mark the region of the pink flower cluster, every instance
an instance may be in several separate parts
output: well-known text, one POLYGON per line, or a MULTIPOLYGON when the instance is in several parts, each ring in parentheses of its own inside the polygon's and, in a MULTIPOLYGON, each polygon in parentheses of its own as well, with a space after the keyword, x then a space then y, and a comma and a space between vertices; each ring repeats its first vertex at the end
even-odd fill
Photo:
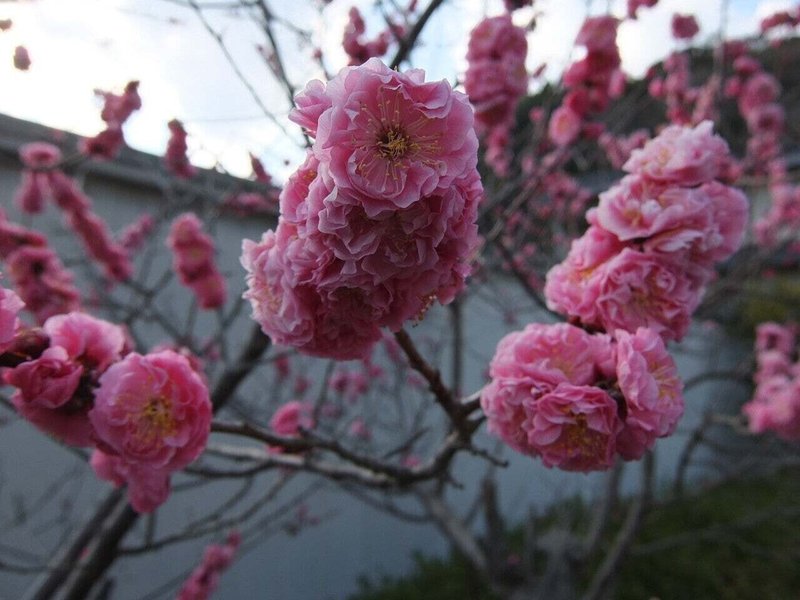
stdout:
POLYGON ((390 43, 395 37, 390 29, 383 30, 374 40, 363 41, 363 37, 366 31, 366 26, 360 11, 355 7, 351 7, 348 14, 348 23, 345 28, 343 36, 342 45, 349 58, 348 64, 352 66, 360 65, 374 57, 380 57, 386 54, 390 43))
POLYGON ((0 260, 5 261, 7 275, 16 292, 24 302, 28 311, 41 323, 51 316, 76 310, 80 307, 80 293, 73 283, 73 276, 64 266, 55 252, 48 246, 46 238, 40 234, 8 221, 0 208, 0 260))
POLYGON ((528 78, 525 63, 528 48, 524 29, 513 25, 510 14, 483 19, 471 32, 467 53, 468 68, 465 74, 464 87, 475 110, 476 127, 487 143, 486 161, 499 176, 507 173, 511 157, 508 147, 510 133, 513 128, 517 103, 527 90, 528 78))
MULTIPOLYGON (((127 484, 131 504, 139 512, 151 512, 168 498, 170 474, 192 462, 204 448, 210 429, 211 405, 206 384, 186 357, 170 350, 140 354, 130 352, 131 343, 122 327, 80 312, 47 318, 41 330, 18 328, 9 348, 0 353, 0 364, 10 367, 3 372, 3 382, 17 388, 10 399, 20 414, 41 430, 70 445, 95 447, 92 464, 98 476, 119 485, 127 484)), ((5 300, 0 307, 3 327, 8 317, 5 300)))
POLYGON ((92 211, 92 202, 78 187, 73 180, 57 167, 61 159, 61 152, 57 147, 46 143, 32 143, 20 147, 19 154, 24 166, 22 183, 14 198, 20 210, 30 213, 41 212, 47 199, 51 198, 61 209, 67 224, 81 241, 88 254, 101 265, 109 279, 119 281, 128 280, 133 269, 126 250, 114 241, 104 220, 92 211))
POLYGON ((189 161, 187 155, 188 148, 187 141, 187 133, 179 120, 173 119, 168 124, 170 134, 164 159, 164 163, 168 171, 179 178, 188 179, 192 177, 196 174, 197 170, 189 161))
POLYGON ((155 221, 150 214, 144 213, 123 229, 118 236, 118 243, 126 252, 131 253, 139 249, 144 243, 155 227, 155 221))
POLYGON ((167 244, 173 252, 173 266, 182 284, 190 288, 195 294, 202 309, 215 309, 224 305, 226 297, 226 281, 217 268, 214 257, 215 248, 213 239, 203 232, 201 220, 193 213, 185 213, 175 218, 172 223, 167 240, 167 244))
POLYGON ((603 132, 598 139, 598 143, 605 153, 612 167, 616 169, 621 169, 630 156, 633 151, 642 147, 649 140, 649 135, 645 129, 639 129, 626 136, 619 136, 615 135, 610 132, 603 132))
POLYGON ((300 435, 301 428, 308 430, 313 429, 314 425, 313 412, 313 406, 307 402, 295 401, 290 401, 280 406, 275 412, 270 420, 270 427, 274 433, 281 436, 288 437, 294 437, 300 435))
POLYGON ((800 5, 793 11, 778 11, 762 19, 760 23, 760 30, 763 35, 772 30, 782 28, 793 29, 800 25, 800 5))
POLYGON ((131 81, 126 86, 122 94, 115 94, 111 92, 96 90, 96 94, 103 98, 104 103, 101 113, 101 118, 106 124, 106 128, 93 137, 83 139, 80 144, 79 149, 83 154, 96 158, 111 159, 117 155, 124 142, 122 126, 128 119, 133 112, 141 108, 141 99, 138 92, 139 81, 131 81))
POLYGON ((491 381, 483 391, 481 403, 488 420, 489 430, 519 452, 541 458, 545 466, 583 472, 611 468, 617 455, 628 461, 638 459, 660 438, 672 434, 683 411, 682 384, 673 361, 659 336, 650 329, 640 328, 633 333, 617 330, 613 338, 607 335, 594 335, 569 324, 530 324, 524 330, 507 335, 499 343, 489 371, 491 381))
POLYGON ((277 229, 265 233, 259 242, 244 240, 242 262, 248 273, 245 297, 251 301, 254 317, 275 342, 294 346, 311 355, 345 359, 364 357, 381 337, 380 328, 386 326, 396 330, 408 319, 421 317, 432 301, 450 302, 463 287, 477 243, 476 211, 483 191, 476 168, 477 145, 471 108, 463 95, 453 91, 446 81, 425 83, 420 69, 399 74, 373 58, 361 66, 345 68, 326 85, 314 80, 296 97, 297 107, 289 117, 304 127, 315 140, 306 160, 289 179, 280 196, 281 213, 277 229))
POLYGON ((571 65, 564 74, 563 79, 564 86, 568 91, 560 107, 551 114, 548 132, 550 140, 559 147, 564 147, 575 141, 582 132, 591 133, 595 130, 596 123, 585 123, 591 115, 605 110, 611 99, 619 97, 624 91, 625 78, 620 68, 621 60, 616 42, 617 28, 620 21, 610 16, 600 16, 587 18, 577 36, 575 44, 584 46, 587 51, 585 57, 571 65))
POLYGON ((201 563, 197 566, 183 585, 176 596, 176 600, 208 600, 217 587, 222 573, 231 565, 241 543, 241 535, 237 532, 232 532, 224 544, 211 544, 206 547, 201 563))
POLYGON ((667 340, 680 340, 687 331, 692 313, 699 305, 705 286, 715 277, 714 264, 730 256, 741 245, 748 216, 748 201, 740 191, 716 180, 725 173, 728 150, 724 141, 712 133, 712 123, 706 122, 694 128, 670 126, 643 148, 634 151, 623 167, 629 174, 615 186, 600 195, 600 204, 586 215, 591 226, 582 237, 574 241, 566 259, 548 273, 544 292, 550 308, 566 314, 587 326, 610 331, 621 329, 631 332, 640 327, 649 327, 667 340))
POLYGON ((756 353, 757 370, 754 379, 756 386, 753 399, 742 407, 742 412, 748 417, 750 430, 756 433, 770 431, 786 441, 800 441, 800 363, 797 356, 797 327, 793 325, 783 325, 767 321, 758 326, 755 349, 756 353))

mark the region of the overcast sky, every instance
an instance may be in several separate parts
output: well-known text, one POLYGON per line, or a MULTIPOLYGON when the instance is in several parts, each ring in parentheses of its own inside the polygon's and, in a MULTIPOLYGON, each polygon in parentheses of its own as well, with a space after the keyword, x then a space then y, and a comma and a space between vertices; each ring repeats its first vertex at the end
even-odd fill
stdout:
MULTIPOLYGON (((181 7, 179 2, 164 0, 32 0, 0 4, 0 19, 12 18, 15 26, 0 35, 0 112, 89 136, 103 129, 93 88, 120 90, 128 80, 140 79, 143 107, 126 125, 126 139, 133 147, 155 153, 163 152, 167 137, 166 123, 174 117, 183 120, 190 134, 191 160, 206 167, 219 160, 230 172, 248 175, 247 151, 253 151, 280 180, 296 167, 303 155, 297 146, 299 130, 284 119, 290 105, 256 50, 264 35, 247 19, 220 10, 206 13, 212 29, 220 33, 247 81, 289 131, 289 138, 265 116, 244 84, 235 76, 221 50, 193 11, 181 7), (16 71, 10 62, 15 45, 26 45, 33 63, 28 73, 16 71)), ((720 28, 720 0, 662 0, 655 9, 642 9, 638 23, 623 23, 618 39, 626 72, 635 76, 676 47, 668 29, 672 12, 695 13, 701 24, 700 39, 714 39, 720 28)), ((468 32, 482 16, 501 14, 502 0, 448 0, 427 26, 421 45, 412 56, 414 66, 425 68, 429 77, 457 81, 466 67, 464 56, 468 32)), ((535 11, 541 13, 536 30, 529 34, 529 67, 548 62, 547 78, 555 79, 570 59, 572 42, 587 10, 587 0, 535 0, 536 8, 519 11, 516 19, 525 24, 535 11)), ((335 72, 347 62, 340 45, 349 7, 357 4, 367 16, 373 0, 335 0, 320 13, 317 0, 272 0, 269 5, 283 18, 312 32, 315 44, 323 47, 330 72, 335 72)), ((778 9, 797 6, 797 0, 729 0, 728 35, 738 36, 755 32, 760 18, 778 9)), ((284 31, 280 41, 295 85, 323 75, 309 58, 312 48, 300 46, 295 37, 284 31)), ((592 15, 610 10, 620 17, 624 12, 625 0, 596 0, 589 3, 592 15)), ((374 35, 380 30, 380 16, 370 17, 367 34, 374 35)))

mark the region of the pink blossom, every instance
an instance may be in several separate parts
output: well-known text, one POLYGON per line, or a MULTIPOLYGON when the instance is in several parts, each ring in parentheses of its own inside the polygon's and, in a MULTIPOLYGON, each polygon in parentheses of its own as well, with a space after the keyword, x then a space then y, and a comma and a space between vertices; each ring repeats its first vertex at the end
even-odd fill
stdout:
POLYGON ((758 325, 756 332, 756 351, 760 353, 769 350, 777 350, 786 355, 790 355, 795 349, 797 332, 795 326, 782 325, 775 322, 765 322, 758 325))
POLYGON ((262 162, 254 155, 251 153, 249 154, 251 166, 256 181, 263 184, 268 184, 271 182, 272 178, 267 172, 264 167, 262 162))
POLYGON ((566 146, 572 143, 578 136, 580 132, 582 122, 580 116, 567 106, 563 105, 554 111, 550 119, 548 132, 550 140, 558 146, 566 146))
POLYGON ((35 317, 41 323, 51 316, 76 310, 80 307, 80 295, 73 283, 72 274, 66 270, 58 257, 48 246, 24 245, 9 254, 6 258, 7 273, 16 290, 26 307, 35 317))
POLYGON ((618 329, 614 334, 617 344, 617 371, 618 381, 626 406, 625 426, 617 439, 617 449, 621 456, 627 460, 639 459, 655 442, 656 438, 672 435, 683 411, 682 383, 673 360, 667 351, 663 341, 657 333, 649 329, 640 328, 633 334, 618 329))
POLYGON ((596 302, 598 323, 607 331, 618 329, 634 331, 640 327, 649 327, 667 340, 681 340, 688 329, 691 315, 699 303, 702 290, 685 272, 683 265, 655 255, 625 248, 617 256, 606 263, 603 268, 596 302))
POLYGON ((549 308, 578 318, 585 323, 592 323, 597 321, 597 312, 596 301, 599 294, 599 287, 602 280, 602 265, 620 252, 624 246, 615 235, 596 225, 591 225, 583 236, 572 242, 570 250, 565 260, 551 269, 547 274, 544 293, 549 308))
POLYGON ((0 354, 10 347, 14 339, 19 324, 17 316, 19 312, 25 305, 24 303, 15 292, 0 286, 0 354))
POLYGON ((616 438, 622 427, 616 403, 605 391, 593 386, 578 386, 570 384, 559 384, 554 390, 542 396, 535 404, 525 424, 529 444, 538 452, 547 467, 557 467, 563 470, 584 472, 607 469, 613 466, 616 438))
POLYGON ((15 68, 21 71, 27 71, 31 65, 31 61, 29 53, 27 49, 24 46, 20 45, 15 48, 13 59, 13 63, 15 68))
POLYGON ((197 170, 189 161, 187 156, 188 146, 186 141, 187 135, 182 123, 178 119, 173 119, 168 124, 170 134, 164 158, 164 163, 168 171, 177 177, 187 179, 192 177, 196 174, 197 170))
POLYGON ((40 213, 44 207, 47 184, 47 179, 46 175, 26 170, 22 174, 22 181, 14 196, 14 202, 20 211, 31 214, 40 213))
POLYGON ((270 420, 270 427, 276 434, 286 437, 295 437, 300 435, 301 429, 310 430, 314 428, 313 411, 313 406, 309 403, 297 401, 290 401, 280 406, 275 412, 270 420))
POLYGON ((200 307, 204 309, 220 308, 226 301, 226 281, 218 270, 214 258, 215 249, 213 239, 203 232, 201 220, 193 213, 184 213, 173 220, 167 240, 167 244, 173 252, 173 266, 182 284, 190 288, 197 297, 200 307))
POLYGON ((759 385, 761 394, 743 406, 742 411, 748 417, 749 427, 752 432, 757 433, 772 431, 781 438, 788 441, 795 441, 800 440, 800 380, 796 378, 788 381, 784 381, 776 378, 759 385))
POLYGON ((446 81, 425 83, 422 70, 411 70, 405 73, 392 71, 377 59, 370 59, 362 66, 343 69, 327 86, 326 91, 333 103, 319 118, 317 136, 313 149, 318 159, 327 163, 331 180, 338 187, 360 195, 367 216, 374 217, 384 211, 407 207, 423 196, 448 187, 467 170, 474 168, 476 161, 477 140, 472 128, 473 115, 465 96, 452 90, 446 81))
POLYGON ((118 456, 108 454, 96 448, 91 455, 90 464, 98 477, 111 483, 118 487, 126 484, 130 504, 137 513, 148 513, 152 512, 166 501, 170 493, 170 472, 140 466, 127 462, 118 456))
POLYGON ((699 27, 695 18, 693 15, 683 15, 676 13, 672 15, 671 26, 672 36, 676 39, 688 40, 694 37, 699 31, 699 27))
POLYGON ((11 401, 21 416, 41 430, 66 444, 78 447, 86 447, 94 445, 94 430, 87 416, 87 411, 90 405, 91 400, 87 398, 81 398, 76 401, 69 402, 58 409, 52 409, 25 400, 21 392, 17 391, 11 396, 11 401))
POLYGON ((18 151, 21 160, 26 167, 30 169, 47 169, 55 167, 62 160, 62 154, 59 148, 53 144, 42 142, 33 142, 21 146, 18 151))
POLYGON ((119 245, 129 253, 139 249, 143 244, 155 227, 155 221, 150 214, 144 213, 126 227, 119 233, 118 240, 119 245))
POLYGON ((103 130, 94 136, 81 139, 79 143, 79 151, 85 155, 98 159, 105 159, 109 160, 116 157, 124 144, 124 138, 121 125, 113 121, 103 130))
POLYGON ((204 449, 210 428, 211 404, 207 388, 185 357, 169 350, 145 355, 132 353, 113 365, 100 377, 99 386, 95 392, 95 405, 89 413, 89 418, 96 431, 99 448, 119 455, 124 461, 145 467, 165 471, 181 469, 194 460, 204 449))
POLYGON ((221 573, 229 567, 233 560, 241 542, 241 535, 237 532, 232 532, 223 545, 211 544, 206 548, 201 562, 194 570, 179 591, 176 600, 208 600, 217 587, 221 573))
POLYGON ((138 92, 139 81, 131 81, 126 85, 122 94, 115 94, 111 92, 96 90, 95 93, 103 98, 104 104, 101 114, 101 119, 107 123, 115 123, 120 125, 127 121, 133 112, 141 108, 141 99, 138 92))
POLYGON ((711 181, 719 175, 729 154, 727 145, 723 139, 712 133, 713 122, 705 121, 693 128, 672 125, 666 128, 655 138, 646 144, 644 148, 633 151, 630 158, 623 167, 626 171, 631 172, 664 184, 671 184, 690 187, 711 181))
POLYGON ((637 15, 638 9, 642 7, 652 7, 657 4, 658 0, 627 0, 627 12, 628 18, 632 19, 636 19, 637 15))
POLYGON ((102 373, 114 363, 120 360, 126 351, 128 342, 126 332, 122 327, 82 312, 73 312, 51 317, 44 323, 43 329, 50 339, 51 346, 58 346, 64 349, 69 359, 82 365, 85 369, 93 371, 98 374, 102 373))
POLYGON ((59 408, 68 402, 76 391, 83 372, 83 367, 77 362, 73 361, 61 346, 51 346, 38 358, 22 363, 6 373, 4 379, 7 384, 17 387, 22 401, 42 408, 51 409, 59 408))
POLYGON ((576 45, 580 45, 584 46, 591 52, 595 51, 606 52, 615 52, 616 48, 616 38, 619 22, 616 18, 606 15, 601 16, 590 17, 585 20, 575 40, 576 45))
POLYGON ((332 99, 326 92, 326 88, 325 84, 318 80, 313 80, 308 83, 304 89, 295 96, 295 108, 289 113, 289 119, 303 127, 311 137, 316 137, 319 118, 326 111, 331 108, 332 103, 332 99))

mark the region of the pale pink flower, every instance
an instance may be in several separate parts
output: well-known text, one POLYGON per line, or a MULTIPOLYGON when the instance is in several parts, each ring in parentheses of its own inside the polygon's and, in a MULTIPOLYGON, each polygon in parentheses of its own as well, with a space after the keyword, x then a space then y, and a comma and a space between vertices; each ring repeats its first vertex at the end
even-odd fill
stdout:
POLYGON ((576 140, 581 131, 582 121, 581 116, 567 106, 562 105, 553 112, 549 121, 548 134, 551 141, 559 147, 567 146, 576 140))
POLYGON ((682 383, 673 360, 667 351, 663 341, 657 333, 649 329, 639 327, 634 334, 618 329, 614 334, 617 344, 617 370, 618 384, 625 401, 625 426, 617 439, 617 449, 621 456, 627 460, 639 459, 655 442, 656 438, 672 435, 683 412, 684 404, 682 393, 682 383))
POLYGON ((596 301, 599 294, 599 287, 602 280, 602 266, 609 260, 617 255, 624 247, 617 237, 598 226, 592 224, 582 237, 573 241, 569 252, 565 260, 551 268, 547 275, 544 290, 544 294, 549 308, 578 318, 585 323, 594 323, 597 319, 596 301))
POLYGON ((71 359, 65 349, 54 345, 44 351, 41 356, 33 360, 26 361, 6 372, 4 379, 6 383, 18 388, 21 400, 29 404, 46 409, 56 409, 66 404, 73 396, 79 384, 83 371, 81 364, 71 359))
POLYGON ((304 89, 295 96, 295 108, 289 113, 289 119, 303 127, 311 137, 316 137, 318 122, 321 115, 331 107, 332 103, 331 97, 326 92, 326 88, 325 84, 318 80, 313 80, 308 83, 304 89))
POLYGON ((749 427, 752 432, 757 433, 772 431, 779 437, 788 441, 795 441, 800 440, 800 379, 795 379, 788 381, 783 381, 779 379, 772 379, 760 385, 762 394, 743 406, 742 411, 748 417, 749 427))
POLYGON ((686 273, 683 265, 656 255, 625 248, 619 254, 604 265, 597 298, 597 323, 607 331, 622 329, 631 332, 641 327, 649 327, 667 340, 681 340, 688 330, 691 314, 698 306, 702 290, 686 273))
POLYGON ((524 426, 527 432, 528 443, 538 452, 545 466, 559 468, 563 470, 584 472, 607 469, 613 466, 616 438, 622 427, 616 402, 604 391, 596 387, 585 385, 559 384, 555 389, 539 398, 534 405, 524 426))
POLYGON ((96 431, 99 448, 119 455, 126 462, 163 471, 171 471, 183 468, 197 458, 204 448, 209 434, 211 417, 211 404, 206 386, 185 357, 169 350, 145 355, 132 353, 113 365, 100 377, 99 386, 95 392, 95 405, 89 413, 89 418, 96 431))
POLYGON ((472 128, 473 118, 472 111, 464 95, 453 91, 446 81, 424 83, 424 71, 415 69, 402 73, 391 70, 378 59, 370 59, 360 67, 344 68, 327 86, 326 91, 333 104, 320 115, 316 139, 313 149, 318 159, 327 163, 329 175, 336 186, 362 196, 363 207, 371 218, 384 211, 406 207, 439 189, 446 189, 454 180, 476 166, 477 139, 472 128))
POLYGON ((729 155, 728 146, 722 138, 712 133, 713 122, 705 121, 695 127, 669 126, 641 149, 634 150, 630 158, 623 167, 626 171, 637 174, 661 183, 689 187, 708 182, 714 179, 721 173, 723 166, 729 155))
POLYGON ((128 498, 133 509, 139 513, 148 513, 152 512, 166 501, 170 493, 170 473, 168 472, 128 463, 118 456, 108 454, 96 448, 91 455, 90 463, 97 476, 102 479, 110 482, 117 487, 127 485, 128 498))

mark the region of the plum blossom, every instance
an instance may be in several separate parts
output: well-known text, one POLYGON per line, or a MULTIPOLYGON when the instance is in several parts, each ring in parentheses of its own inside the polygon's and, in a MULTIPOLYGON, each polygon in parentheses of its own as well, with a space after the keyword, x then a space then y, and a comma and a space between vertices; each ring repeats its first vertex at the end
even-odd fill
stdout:
POLYGON ((218 585, 220 576, 231 564, 241 543, 241 535, 237 532, 232 532, 227 538, 224 544, 211 544, 206 547, 201 563, 194 569, 177 594, 176 600, 208 600, 218 585))
POLYGON ((241 262, 248 274, 245 298, 251 302, 254 317, 274 342, 294 346, 309 354, 342 359, 366 358, 384 326, 398 330, 406 320, 421 318, 433 300, 448 304, 463 287, 478 242, 476 220, 482 188, 476 168, 477 139, 472 128, 472 114, 465 98, 444 82, 424 83, 422 71, 397 73, 373 58, 360 67, 347 67, 326 85, 312 81, 299 96, 292 118, 316 138, 304 162, 289 179, 280 196, 280 218, 276 230, 265 232, 259 242, 244 240, 241 262))
POLYGON ((5 288, 0 285, 0 354, 10 347, 14 339, 19 323, 18 318, 18 314, 25 304, 14 291, 5 288))
POLYGON ((626 460, 636 460, 652 447, 656 439, 672 434, 683 410, 682 385, 673 362, 657 332, 642 327, 632 334, 619 330, 612 336, 594 335, 568 324, 549 325, 531 324, 521 331, 509 334, 501 340, 490 365, 490 383, 482 390, 481 403, 487 418, 489 431, 521 453, 540 458, 546 466, 582 472, 611 468, 617 455, 626 460))
POLYGON ((671 24, 672 35, 675 39, 684 40, 689 40, 699 33, 699 27, 694 15, 684 15, 675 13, 672 17, 671 24))
POLYGON ((290 401, 280 406, 275 412, 270 420, 270 427, 276 434, 286 437, 294 437, 300 434, 301 429, 309 430, 314 427, 313 412, 313 406, 309 403, 297 401, 290 401))
POLYGON ((215 248, 213 239, 202 230, 202 223, 194 213, 184 213, 173 220, 167 240, 167 244, 173 252, 173 266, 182 284, 190 288, 197 296, 200 307, 204 309, 220 308, 226 301, 226 284, 224 278, 217 268, 214 256, 215 248))
POLYGON ((164 163, 168 171, 177 177, 185 179, 191 178, 196 174, 197 170, 189 161, 187 156, 188 146, 186 141, 187 135, 182 123, 178 119, 173 119, 168 124, 170 134, 164 158, 164 163))
POLYGON ((170 493, 170 472, 139 466, 133 463, 129 463, 118 456, 106 453, 99 449, 95 449, 91 456, 90 463, 95 473, 99 478, 110 482, 118 487, 126 484, 129 501, 134 510, 139 513, 148 513, 152 512, 166 501, 170 493))
POLYGON ((186 358, 170 350, 145 355, 131 353, 104 372, 94 393, 95 403, 88 416, 96 432, 98 447, 107 453, 117 455, 127 463, 162 471, 173 471, 185 467, 203 451, 210 430, 211 404, 207 387, 186 358))

